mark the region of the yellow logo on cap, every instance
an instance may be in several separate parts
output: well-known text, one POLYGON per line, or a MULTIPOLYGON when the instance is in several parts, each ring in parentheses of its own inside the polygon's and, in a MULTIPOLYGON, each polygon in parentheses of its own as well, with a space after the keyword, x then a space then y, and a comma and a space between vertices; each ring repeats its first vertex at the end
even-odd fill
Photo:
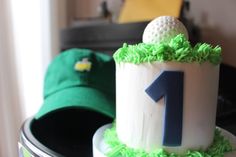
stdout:
POLYGON ((80 61, 76 62, 75 67, 74 66, 75 70, 82 72, 85 71, 90 71, 91 69, 92 63, 87 59, 89 58, 83 58, 82 61, 80 61))

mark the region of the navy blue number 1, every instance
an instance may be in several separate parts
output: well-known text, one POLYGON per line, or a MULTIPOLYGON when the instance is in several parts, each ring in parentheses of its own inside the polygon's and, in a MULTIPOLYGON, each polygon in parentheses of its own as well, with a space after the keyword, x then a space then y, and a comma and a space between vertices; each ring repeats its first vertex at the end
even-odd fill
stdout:
POLYGON ((164 131, 163 138, 163 145, 166 146, 181 146, 182 140, 182 133, 183 111, 183 99, 184 73, 179 71, 164 71, 145 91, 155 102, 158 102, 164 96, 165 108, 164 131))

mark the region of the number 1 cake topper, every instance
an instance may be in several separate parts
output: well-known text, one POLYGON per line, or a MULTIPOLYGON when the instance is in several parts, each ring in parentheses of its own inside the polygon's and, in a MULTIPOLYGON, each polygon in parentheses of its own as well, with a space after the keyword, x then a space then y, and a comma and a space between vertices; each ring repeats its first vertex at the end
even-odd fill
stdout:
POLYGON ((181 145, 182 137, 182 132, 183 110, 183 94, 184 78, 184 74, 183 72, 175 71, 164 71, 145 91, 155 102, 158 102, 164 96, 165 108, 164 131, 163 138, 163 145, 166 146, 179 146, 181 145))

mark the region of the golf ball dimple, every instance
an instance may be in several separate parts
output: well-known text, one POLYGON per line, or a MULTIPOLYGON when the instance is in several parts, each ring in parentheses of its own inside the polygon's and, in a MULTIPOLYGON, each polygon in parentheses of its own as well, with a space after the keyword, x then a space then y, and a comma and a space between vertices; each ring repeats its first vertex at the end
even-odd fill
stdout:
POLYGON ((184 34, 187 40, 188 38, 188 34, 187 30, 183 24, 176 18, 171 16, 160 16, 149 23, 146 27, 143 34, 143 42, 146 43, 150 43, 154 44, 162 42, 169 42, 171 39, 172 38, 179 34, 184 34))

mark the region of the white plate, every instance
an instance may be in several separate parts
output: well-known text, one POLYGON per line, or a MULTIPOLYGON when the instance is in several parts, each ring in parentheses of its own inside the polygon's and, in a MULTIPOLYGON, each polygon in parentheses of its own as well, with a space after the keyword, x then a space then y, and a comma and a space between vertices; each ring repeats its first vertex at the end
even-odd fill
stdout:
MULTIPOLYGON (((105 130, 109 128, 111 128, 111 124, 106 124, 98 129, 95 133, 93 137, 93 157, 107 157, 104 154, 109 151, 109 147, 104 143, 103 135, 105 130)), ((236 137, 234 135, 227 131, 221 128, 217 127, 217 128, 221 130, 222 135, 229 140, 233 147, 236 148, 236 137)), ((236 157, 236 152, 226 153, 225 157, 236 157)))

